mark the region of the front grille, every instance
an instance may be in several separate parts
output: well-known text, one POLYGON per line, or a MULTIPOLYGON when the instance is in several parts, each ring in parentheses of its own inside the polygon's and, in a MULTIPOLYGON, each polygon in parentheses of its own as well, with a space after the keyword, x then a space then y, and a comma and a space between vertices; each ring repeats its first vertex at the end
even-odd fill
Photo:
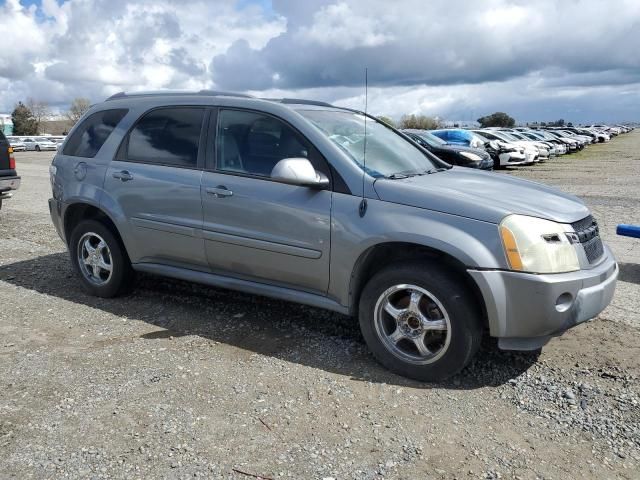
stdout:
POLYGON ((590 264, 594 263, 597 260, 604 254, 603 244, 600 237, 594 237, 594 238, 582 244, 586 254, 588 260, 590 264))
POLYGON ((582 246, 585 252, 588 261, 591 265, 598 260, 604 253, 604 249, 602 241, 599 234, 599 228, 595 219, 590 214, 589 216, 579 221, 573 223, 572 226, 577 236, 578 241, 582 246))

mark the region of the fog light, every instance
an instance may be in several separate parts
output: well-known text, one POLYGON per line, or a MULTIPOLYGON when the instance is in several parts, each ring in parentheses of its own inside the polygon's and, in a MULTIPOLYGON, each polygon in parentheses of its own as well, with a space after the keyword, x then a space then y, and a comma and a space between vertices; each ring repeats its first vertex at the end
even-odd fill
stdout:
POLYGON ((566 312, 572 306, 573 302, 573 296, 570 292, 565 292, 558 297, 556 301, 556 310, 559 312, 566 312))

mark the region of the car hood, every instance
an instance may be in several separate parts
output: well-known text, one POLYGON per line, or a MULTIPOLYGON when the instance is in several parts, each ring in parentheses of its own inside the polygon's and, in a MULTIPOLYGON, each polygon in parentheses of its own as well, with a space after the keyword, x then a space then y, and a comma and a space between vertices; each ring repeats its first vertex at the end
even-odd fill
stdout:
POLYGON ((474 153, 480 155, 484 154, 485 152, 484 150, 455 144, 451 144, 447 143, 446 145, 440 145, 434 148, 459 152, 465 152, 474 153))
POLYGON ((381 200, 466 217, 497 224, 508 214, 522 214, 564 223, 572 223, 582 219, 589 215, 589 210, 580 199, 545 185, 509 176, 460 167, 454 167, 446 171, 401 179, 390 179, 380 178, 375 181, 374 188, 381 200))
POLYGON ((449 151, 450 152, 458 152, 456 153, 465 152, 472 153, 477 155, 484 159, 488 158, 489 154, 485 150, 481 149, 464 146, 452 144, 447 144, 445 145, 440 145, 434 148, 434 152, 436 155, 438 151, 443 152, 449 151))

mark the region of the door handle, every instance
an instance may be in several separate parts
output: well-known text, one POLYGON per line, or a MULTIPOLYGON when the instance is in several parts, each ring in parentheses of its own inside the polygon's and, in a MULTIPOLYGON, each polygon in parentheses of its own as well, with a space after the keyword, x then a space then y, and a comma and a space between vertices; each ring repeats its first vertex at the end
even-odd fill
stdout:
POLYGON ((133 175, 131 175, 128 171, 124 170, 123 171, 117 172, 116 172, 112 174, 113 178, 119 179, 124 182, 128 181, 133 180, 133 175))
POLYGON ((221 185, 221 186, 206 188, 206 192, 211 195, 212 195, 217 198, 222 198, 229 197, 233 195, 233 192, 225 187, 221 185))

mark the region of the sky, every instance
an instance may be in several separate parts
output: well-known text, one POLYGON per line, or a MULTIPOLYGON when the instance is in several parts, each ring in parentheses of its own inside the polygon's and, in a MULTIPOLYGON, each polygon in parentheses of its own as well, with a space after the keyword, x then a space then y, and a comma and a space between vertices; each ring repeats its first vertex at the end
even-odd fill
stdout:
POLYGON ((243 92, 264 97, 308 98, 363 109, 365 67, 368 71, 368 112, 397 119, 404 114, 420 114, 454 120, 472 120, 495 111, 506 111, 520 122, 564 119, 578 123, 640 121, 640 0, 365 0, 73 0, 0 0, 0 112, 10 112, 17 101, 31 98, 49 103, 53 108, 64 112, 74 97, 86 97, 95 103, 118 91, 170 89, 177 90, 216 89, 243 92))

